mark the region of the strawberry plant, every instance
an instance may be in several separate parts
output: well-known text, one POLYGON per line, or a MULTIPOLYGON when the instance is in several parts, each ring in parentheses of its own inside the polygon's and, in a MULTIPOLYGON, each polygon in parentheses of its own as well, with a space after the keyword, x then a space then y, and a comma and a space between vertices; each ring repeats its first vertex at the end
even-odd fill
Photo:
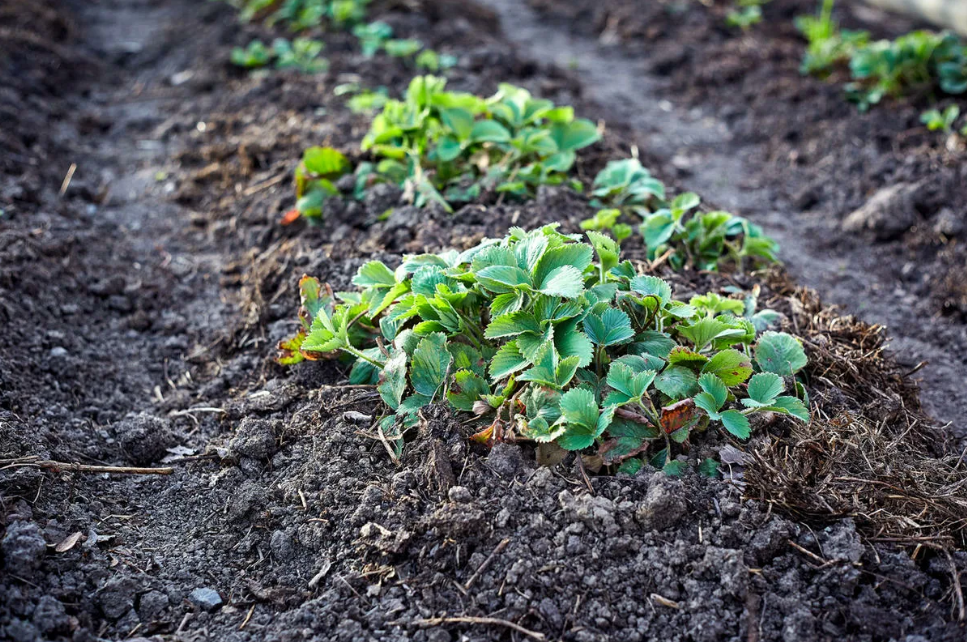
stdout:
POLYGON ((770 0, 738 0, 735 7, 729 10, 726 16, 726 25, 730 27, 737 27, 746 30, 762 21, 762 5, 768 3, 770 0))
POLYGON ((296 69, 304 73, 318 73, 324 71, 328 68, 328 60, 319 57, 325 44, 317 40, 302 38, 297 38, 291 42, 287 39, 279 38, 274 40, 271 48, 266 47, 261 41, 255 40, 244 49, 239 47, 234 48, 231 54, 231 60, 233 64, 251 69, 264 67, 274 62, 275 69, 296 69))
POLYGON ((597 456, 610 469, 634 473, 648 458, 671 473, 681 470, 673 455, 686 447, 692 435, 714 425, 743 440, 751 435, 753 414, 773 413, 808 422, 806 391, 793 377, 807 364, 801 343, 789 334, 768 331, 758 334, 752 321, 742 316, 748 304, 712 293, 686 302, 675 300, 670 285, 658 277, 637 274, 629 261, 621 262, 617 242, 600 233, 587 232, 588 244, 551 226, 529 232, 515 227, 502 240, 487 240, 468 250, 405 257, 395 270, 376 260, 364 264, 353 279, 358 291, 338 293, 307 276, 299 283, 302 301, 299 334, 280 344, 282 363, 291 364, 306 359, 343 358, 352 363, 350 382, 375 385, 388 410, 378 429, 400 452, 405 430, 419 422, 419 410, 430 403, 447 402, 455 411, 475 414, 481 441, 521 439, 597 456))
POLYGON ((530 197, 541 184, 562 184, 575 161, 577 151, 597 141, 601 137, 594 124, 584 119, 576 119, 571 107, 558 107, 547 100, 534 99, 525 89, 505 84, 489 99, 465 93, 445 91, 446 80, 430 75, 413 78, 403 100, 389 100, 375 118, 361 145, 363 151, 369 151, 381 161, 375 167, 377 179, 398 183, 418 207, 433 201, 452 212, 451 203, 469 202, 487 190, 520 197, 530 197))
POLYGON ((337 29, 344 29, 365 19, 369 0, 229 0, 232 4, 240 9, 240 17, 245 22, 264 17, 267 25, 284 24, 292 31, 301 31, 328 24, 337 29))
POLYGON ((950 105, 942 112, 936 109, 932 109, 925 112, 921 115, 921 122, 931 131, 941 131, 948 135, 954 134, 954 126, 960 115, 960 108, 956 105, 950 105))
POLYGON ((585 220, 580 223, 581 229, 586 230, 600 232, 608 232, 619 244, 632 235, 633 231, 630 225, 616 222, 622 212, 618 209, 604 209, 598 211, 593 217, 585 220))
POLYGON ((670 202, 666 200, 666 187, 634 158, 609 162, 596 177, 592 186, 592 205, 611 207, 581 224, 584 229, 608 229, 621 224, 616 222, 620 214, 633 215, 643 220, 640 229, 652 260, 671 250, 670 264, 677 269, 688 263, 698 269, 715 270, 722 261, 730 260, 741 269, 747 259, 755 265, 776 262, 778 245, 757 226, 743 218, 724 212, 691 212, 701 204, 698 196, 691 193, 681 194, 670 202))
POLYGON ((802 65, 802 73, 827 74, 837 63, 848 62, 852 82, 846 86, 847 96, 864 111, 878 103, 885 97, 896 97, 913 91, 938 89, 947 94, 958 95, 967 92, 967 48, 955 34, 915 31, 891 40, 870 41, 868 33, 840 30, 832 18, 833 0, 824 0, 819 17, 800 17, 796 24, 810 43, 802 65))
POLYGON ((701 270, 716 270, 723 261, 732 261, 740 271, 747 260, 755 265, 777 262, 778 244, 766 235, 760 227, 743 218, 724 211, 693 212, 700 204, 700 198, 693 193, 685 193, 646 216, 640 229, 645 241, 651 260, 670 251, 669 263, 677 269, 687 264, 701 270))

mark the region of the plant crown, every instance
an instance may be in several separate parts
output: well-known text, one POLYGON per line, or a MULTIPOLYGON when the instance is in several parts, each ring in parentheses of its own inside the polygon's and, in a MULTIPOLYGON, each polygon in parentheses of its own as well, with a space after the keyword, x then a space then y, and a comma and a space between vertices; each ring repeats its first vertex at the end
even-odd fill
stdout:
POLYGON ((656 276, 638 275, 629 261, 620 261, 618 243, 601 233, 587 232, 589 244, 550 225, 530 232, 514 227, 502 240, 487 240, 467 251, 407 256, 395 271, 375 260, 362 265, 353 281, 359 290, 337 294, 311 277, 301 279, 301 329, 296 336, 280 344, 282 364, 345 355, 353 361, 349 380, 355 384, 374 384, 390 411, 378 427, 397 449, 402 449, 402 431, 418 423, 418 411, 428 404, 444 400, 457 411, 475 413, 486 427, 478 436, 482 439, 522 438, 601 456, 605 465, 632 473, 642 466, 645 452, 657 466, 676 473, 681 465, 672 460, 677 446, 709 425, 720 426, 740 440, 751 436, 750 415, 769 412, 809 421, 807 392, 794 375, 808 363, 800 341, 788 334, 763 330, 777 316, 771 311, 756 311, 756 291, 744 301, 709 293, 684 302, 674 299, 670 284, 656 276))

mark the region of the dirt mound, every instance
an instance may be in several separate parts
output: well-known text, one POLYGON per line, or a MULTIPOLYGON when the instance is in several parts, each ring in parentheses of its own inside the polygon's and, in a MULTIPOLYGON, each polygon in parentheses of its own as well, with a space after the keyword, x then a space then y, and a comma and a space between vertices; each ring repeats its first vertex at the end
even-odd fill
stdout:
MULTIPOLYGON (((170 637, 250 640, 474 640, 827 639, 963 639, 951 577, 967 568, 967 556, 909 546, 912 537, 958 539, 958 520, 931 517, 923 529, 888 533, 905 541, 867 545, 881 507, 909 515, 896 498, 867 492, 899 471, 860 471, 859 503, 833 503, 828 514, 807 505, 808 523, 793 522, 788 476, 770 480, 763 465, 786 455, 785 445, 810 446, 783 421, 760 426, 760 461, 718 434, 698 439, 686 456, 693 464, 712 455, 727 461, 724 480, 692 473, 673 479, 647 467, 635 477, 584 477, 569 460, 553 468, 537 466, 533 448, 503 443, 488 451, 466 439, 474 428, 440 408, 430 407, 396 467, 370 427, 381 409, 374 389, 346 385, 346 368, 336 361, 279 367, 272 346, 294 327, 297 277, 307 271, 343 290, 361 263, 416 251, 468 247, 511 226, 561 221, 570 232, 595 210, 566 189, 542 189, 533 203, 475 203, 454 215, 404 206, 397 191, 383 190, 334 210, 325 227, 279 226, 278 219, 293 203, 289 172, 305 145, 326 143, 353 150, 366 125, 331 90, 350 76, 398 94, 414 70, 385 56, 364 61, 339 34, 327 36, 328 74, 248 76, 226 65, 226 48, 269 33, 257 25, 240 26, 227 5, 176 0, 98 0, 76 8, 73 50, 103 57, 111 74, 83 80, 62 125, 80 168, 62 198, 59 183, 18 204, 0 237, 0 486, 4 532, 0 542, 0 638, 16 640, 170 637), (116 476, 39 471, 30 457, 93 464, 171 466, 171 476, 116 476)), ((661 271, 679 295, 763 284, 763 303, 785 314, 785 327, 806 337, 812 362, 806 379, 820 416, 849 411, 866 425, 902 431, 919 413, 915 393, 885 357, 876 330, 835 315, 774 277, 661 271)), ((435 44, 460 56, 449 80, 455 88, 483 92, 510 80, 593 116, 572 75, 517 55, 489 21, 409 4, 378 13, 407 36, 432 23, 435 44)), ((634 139, 630 128, 613 128, 579 170, 586 179, 615 151, 634 139)), ((806 489, 813 502, 846 497, 815 485, 806 489)), ((625 254, 645 266, 640 240, 628 240, 625 254)), ((949 470, 938 460, 929 482, 949 470)), ((805 473, 818 468, 817 460, 803 458, 805 473)), ((953 507, 964 491, 948 487, 953 507)))

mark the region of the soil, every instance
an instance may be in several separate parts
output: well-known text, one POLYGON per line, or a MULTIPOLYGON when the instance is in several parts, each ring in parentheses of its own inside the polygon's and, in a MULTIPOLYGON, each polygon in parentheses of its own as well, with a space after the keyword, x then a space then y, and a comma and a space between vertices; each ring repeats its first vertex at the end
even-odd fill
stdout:
MULTIPOLYGON (((963 274, 967 274, 967 156, 963 141, 950 141, 920 125, 920 114, 934 103, 927 94, 887 102, 863 115, 845 99, 842 87, 848 76, 844 71, 826 81, 802 76, 798 70, 806 44, 794 26, 794 17, 815 12, 819 3, 812 0, 774 0, 764 5, 764 22, 745 33, 725 26, 725 15, 733 2, 689 0, 643 3, 632 0, 527 0, 487 0, 503 17, 504 31, 530 55, 573 68, 586 87, 588 97, 636 128, 643 143, 642 151, 658 174, 708 198, 716 206, 736 211, 765 225, 782 245, 781 257, 797 280, 820 291, 826 299, 872 323, 888 325, 897 357, 910 370, 927 361, 920 373, 925 406, 961 440, 967 435, 967 399, 958 391, 967 367, 967 323, 963 274), (860 209, 862 215, 848 223, 850 215, 860 209)), ((894 37, 923 25, 855 3, 838 3, 836 17, 845 28, 866 29, 876 38, 894 37)), ((963 98, 941 97, 941 107, 956 102, 967 112, 963 98)))
MULTIPOLYGON (((414 72, 395 59, 363 60, 346 35, 326 34, 330 71, 317 77, 283 73, 251 76, 228 65, 229 48, 272 33, 239 22, 230 6, 184 0, 98 0, 62 3, 10 2, 0 12, 0 114, 4 114, 0 176, 0 495, 0 639, 357 640, 677 640, 963 640, 952 577, 967 568, 967 554, 875 540, 866 520, 837 515, 797 522, 773 497, 746 498, 742 456, 733 455, 729 482, 688 473, 677 480, 647 468, 634 477, 583 477, 570 462, 540 468, 530 447, 500 443, 489 451, 468 441, 469 426, 440 408, 430 408, 397 467, 369 431, 379 403, 372 389, 347 387, 345 367, 328 361, 284 369, 274 362, 274 344, 294 328, 297 278, 305 271, 344 289, 358 266, 373 257, 396 263, 401 253, 471 245, 510 226, 562 221, 570 231, 593 210, 568 190, 545 189, 529 204, 476 203, 454 215, 404 206, 397 191, 384 187, 331 213, 324 227, 277 224, 292 202, 291 167, 308 143, 355 149, 367 119, 349 112, 331 88, 350 79, 400 93, 414 72), (172 466, 171 475, 112 475, 49 471, 22 464, 25 457, 93 465, 172 466)), ((461 60, 450 76, 453 87, 487 93, 506 80, 597 115, 596 97, 581 76, 515 51, 487 8, 428 1, 375 4, 373 14, 461 60)), ((899 426, 899 416, 918 417, 917 431, 930 436, 914 391, 877 347, 826 328, 806 336, 819 364, 809 390, 823 414, 850 412, 877 425, 899 426), (844 359, 822 362, 818 355, 850 344, 879 385, 862 391, 836 381, 844 359)), ((659 163, 663 150, 619 113, 578 169, 584 180, 633 140, 659 163)), ((680 294, 758 282, 746 275, 666 274, 680 294)), ((814 314, 776 278, 763 282, 765 299, 794 323, 814 314)), ((715 456, 734 444, 712 438, 692 449, 689 460, 715 456)), ((628 256, 642 258, 640 242, 628 241, 628 256)), ((761 428, 780 436, 782 425, 761 428)))

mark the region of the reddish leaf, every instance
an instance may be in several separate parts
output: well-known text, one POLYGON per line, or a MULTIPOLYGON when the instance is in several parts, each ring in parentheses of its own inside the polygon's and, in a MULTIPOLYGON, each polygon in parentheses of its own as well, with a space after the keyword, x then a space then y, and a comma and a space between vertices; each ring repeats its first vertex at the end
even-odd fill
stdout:
POLYGON ((692 423, 695 413, 695 404, 692 398, 683 400, 662 408, 661 413, 660 422, 662 428, 668 435, 692 423))
POLYGON ((281 219, 280 222, 281 225, 285 226, 289 225, 297 220, 301 215, 300 211, 296 208, 293 208, 285 213, 281 219))

